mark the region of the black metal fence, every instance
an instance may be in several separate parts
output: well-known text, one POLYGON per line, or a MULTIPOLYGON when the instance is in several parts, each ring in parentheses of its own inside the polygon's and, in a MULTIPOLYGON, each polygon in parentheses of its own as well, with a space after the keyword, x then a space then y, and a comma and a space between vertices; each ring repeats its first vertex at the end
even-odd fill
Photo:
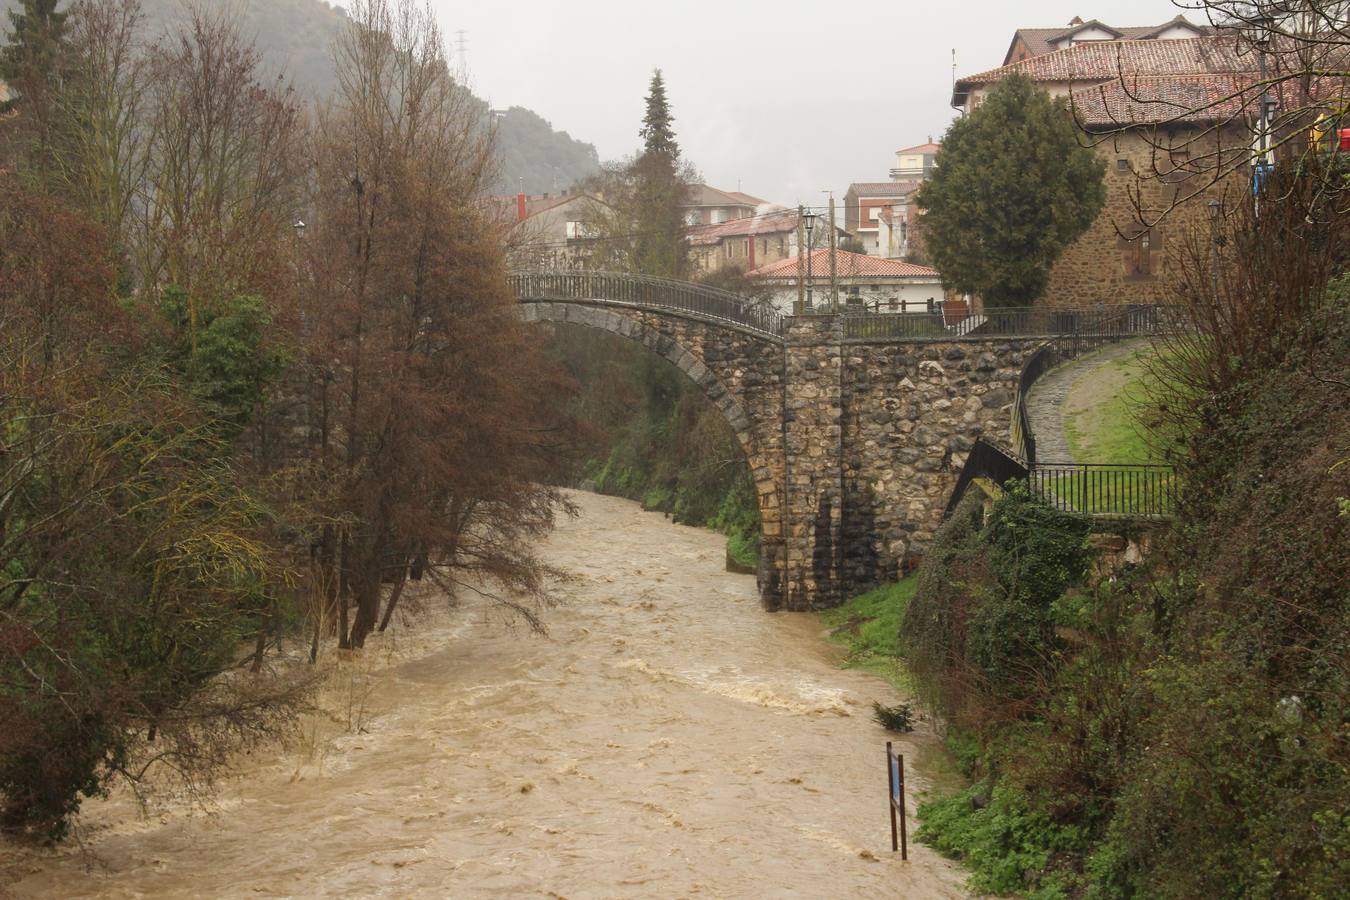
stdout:
POLYGON ((849 339, 921 338, 938 336, 965 337, 1035 336, 1040 335, 1120 336, 1158 333, 1167 319, 1166 309, 1149 305, 1057 309, 1040 307, 1006 308, 969 313, 960 319, 955 319, 939 305, 930 312, 904 313, 845 313, 843 333, 849 339))
POLYGON ((843 336, 847 339, 923 338, 949 336, 948 330, 944 326, 941 312, 844 315, 843 320, 843 336))
POLYGON ((783 332, 782 316, 770 306, 750 302, 735 293, 683 282, 637 275, 601 272, 555 273, 511 273, 508 281, 519 300, 606 301, 682 311, 738 325, 767 335, 780 336, 783 332))
POLYGON ((1034 493, 1051 506, 1062 511, 1109 518, 1156 519, 1169 517, 1174 509, 1175 473, 1171 466, 1158 465, 1047 464, 1031 466, 1029 474, 1030 485, 1034 493))
POLYGON ((1053 508, 1069 513, 1109 519, 1162 519, 1171 516, 1174 507, 1175 473, 1171 467, 1160 465, 1112 465, 1072 464, 1029 465, 1012 453, 981 438, 976 441, 961 471, 945 512, 950 516, 973 483, 982 478, 1001 488, 1011 481, 1025 481, 1033 493, 1053 508))

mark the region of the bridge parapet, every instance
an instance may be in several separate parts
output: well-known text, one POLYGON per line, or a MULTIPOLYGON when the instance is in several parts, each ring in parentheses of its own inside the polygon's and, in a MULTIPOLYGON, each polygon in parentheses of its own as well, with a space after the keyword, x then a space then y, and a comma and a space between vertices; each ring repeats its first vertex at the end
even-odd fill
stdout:
POLYGON ((783 317, 770 306, 753 303, 735 293, 685 282, 638 275, 604 272, 520 272, 509 275, 511 287, 520 301, 616 302, 643 308, 681 312, 738 326, 769 337, 779 338, 783 332, 783 317))

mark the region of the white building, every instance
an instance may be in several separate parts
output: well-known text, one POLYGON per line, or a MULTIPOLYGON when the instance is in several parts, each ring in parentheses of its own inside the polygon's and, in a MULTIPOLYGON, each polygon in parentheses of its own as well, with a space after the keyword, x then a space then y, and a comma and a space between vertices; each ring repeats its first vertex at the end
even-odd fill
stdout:
MULTIPOLYGON (((836 251, 836 276, 841 306, 860 307, 881 313, 927 312, 945 297, 939 272, 929 267, 845 251, 836 251)), ((806 260, 792 256, 750 271, 749 276, 770 290, 773 304, 781 312, 793 315, 798 299, 799 271, 804 279, 807 269, 806 260)), ((828 304, 830 287, 830 250, 818 248, 810 256, 810 272, 814 306, 819 308, 828 304)))

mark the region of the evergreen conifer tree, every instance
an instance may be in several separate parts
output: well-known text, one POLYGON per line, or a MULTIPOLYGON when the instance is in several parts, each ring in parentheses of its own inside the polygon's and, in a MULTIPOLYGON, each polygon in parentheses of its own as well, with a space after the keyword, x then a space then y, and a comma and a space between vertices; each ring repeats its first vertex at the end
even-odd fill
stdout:
POLYGON ((673 132, 673 119, 666 94, 663 75, 660 69, 655 69, 651 79, 646 104, 646 110, 640 135, 644 141, 644 152, 664 154, 675 160, 679 158, 679 148, 673 132))
POLYGON ((54 78, 58 59, 65 34, 65 24, 68 13, 56 11, 59 0, 22 0, 21 7, 8 13, 10 27, 7 44, 0 49, 0 78, 9 83, 20 95, 0 105, 0 112, 10 111, 25 95, 39 103, 54 78))
POLYGON ((1068 245, 1082 235, 1104 207, 1104 164, 1092 149, 1080 145, 1075 123, 1062 102, 1054 100, 1023 75, 1005 78, 973 112, 953 123, 943 141, 934 175, 920 190, 918 202, 924 210, 924 239, 928 253, 949 289, 981 296, 988 307, 1029 306, 1045 292, 1052 266, 1068 245))
POLYGON ((633 184, 633 270, 639 273, 678 279, 686 277, 688 268, 688 250, 683 208, 689 187, 680 167, 678 146, 672 126, 673 119, 660 69, 653 71, 641 134, 645 147, 631 169, 633 184))

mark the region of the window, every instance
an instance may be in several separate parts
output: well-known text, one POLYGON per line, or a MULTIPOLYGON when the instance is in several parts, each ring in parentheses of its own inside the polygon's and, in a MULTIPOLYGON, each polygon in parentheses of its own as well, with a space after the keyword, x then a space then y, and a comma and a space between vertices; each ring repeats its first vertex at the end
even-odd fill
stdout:
POLYGON ((1122 255, 1123 270, 1126 281, 1139 281, 1150 280, 1159 273, 1161 261, 1161 236, 1157 228, 1140 230, 1128 238, 1122 236, 1118 241, 1118 247, 1122 255))
POLYGON ((884 207, 872 207, 867 210, 868 214, 868 220, 871 222, 878 222, 884 207))
POLYGON ((1116 168, 1118 172, 1128 172, 1132 170, 1128 159, 1121 158, 1116 160, 1116 168))

